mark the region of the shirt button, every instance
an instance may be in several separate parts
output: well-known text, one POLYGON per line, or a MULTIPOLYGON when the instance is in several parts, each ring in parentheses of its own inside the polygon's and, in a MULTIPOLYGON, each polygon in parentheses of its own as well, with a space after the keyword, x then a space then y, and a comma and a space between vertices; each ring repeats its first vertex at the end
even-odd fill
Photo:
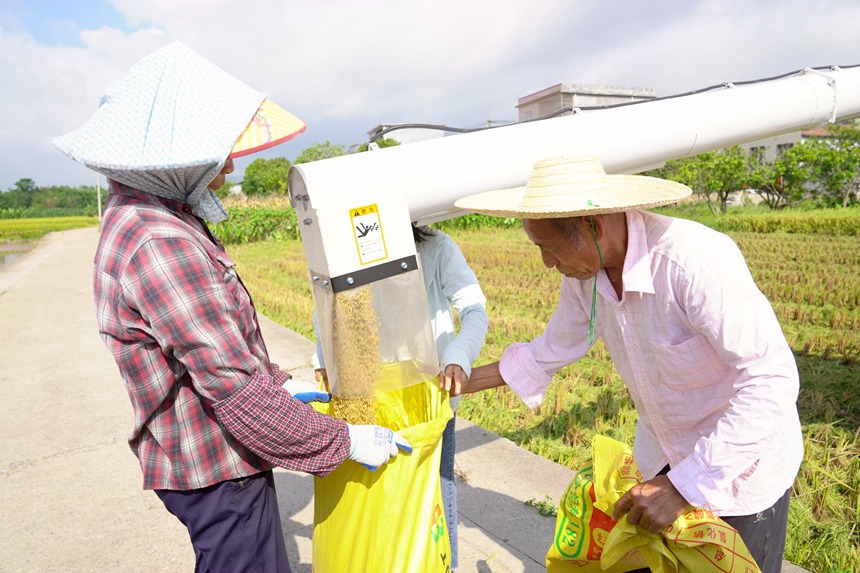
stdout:
POLYGON ((622 312, 622 313, 626 311, 625 307, 621 306, 623 307, 620 307, 620 312, 622 312))
POLYGON ((632 345, 628 348, 632 351, 634 351, 638 348, 634 345, 632 345))

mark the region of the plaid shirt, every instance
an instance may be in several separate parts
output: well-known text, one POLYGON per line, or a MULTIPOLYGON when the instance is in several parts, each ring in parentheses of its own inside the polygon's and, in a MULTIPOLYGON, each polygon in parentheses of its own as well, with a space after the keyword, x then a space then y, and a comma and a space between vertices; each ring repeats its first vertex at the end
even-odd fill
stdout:
POLYGON ((206 227, 182 202, 166 199, 113 183, 103 218, 101 236, 94 263, 94 294, 100 334, 117 362, 134 410, 134 427, 128 442, 141 463, 144 489, 195 489, 268 470, 274 465, 324 476, 344 461, 350 448, 346 423, 320 414, 298 401, 279 386, 290 376, 270 363, 251 298, 234 270, 234 263, 206 227))

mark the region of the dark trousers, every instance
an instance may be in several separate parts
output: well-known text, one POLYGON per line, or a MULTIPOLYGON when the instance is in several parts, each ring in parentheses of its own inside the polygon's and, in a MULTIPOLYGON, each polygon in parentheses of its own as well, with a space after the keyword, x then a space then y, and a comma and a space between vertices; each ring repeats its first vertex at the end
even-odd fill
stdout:
POLYGON ((268 471, 250 477, 222 482, 202 489, 185 491, 167 490, 154 490, 167 509, 185 525, 189 533, 196 558, 195 573, 291 573, 286 551, 272 472, 268 471))
MULTIPOLYGON (((752 515, 720 517, 721 519, 738 531, 751 555, 755 560, 762 573, 781 573, 785 546, 789 503, 791 489, 790 487, 775 504, 767 509, 752 515)), ((651 571, 647 568, 635 570, 629 573, 646 573, 651 571)), ((661 474, 666 473, 669 469, 665 467, 661 474)))
POLYGON ((752 515, 721 517, 724 521, 738 531, 745 544, 758 565, 762 573, 781 573, 785 545, 789 503, 791 488, 789 488, 775 504, 767 509, 752 515))

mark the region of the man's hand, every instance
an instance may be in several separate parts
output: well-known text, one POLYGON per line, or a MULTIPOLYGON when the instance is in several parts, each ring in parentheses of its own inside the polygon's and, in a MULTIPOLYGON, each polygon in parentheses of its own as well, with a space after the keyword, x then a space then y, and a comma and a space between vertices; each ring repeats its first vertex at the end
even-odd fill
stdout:
POLYGON ((440 388, 450 392, 451 396, 456 396, 460 394, 463 386, 467 383, 469 379, 462 367, 456 364, 449 364, 444 371, 440 373, 440 388))
POLYGON ((323 384, 325 388, 326 392, 332 393, 331 392, 327 375, 327 370, 324 368, 316 368, 315 371, 315 379, 323 384))
MULTIPOLYGON (((472 369, 472 373, 470 377, 463 377, 459 384, 452 384, 450 390, 451 397, 464 394, 477 392, 491 388, 504 386, 505 382, 499 371, 499 362, 480 366, 472 369)), ((445 387, 441 383, 439 387, 445 387)))
POLYGON ((617 521, 626 513, 629 522, 651 533, 658 533, 670 525, 683 513, 689 504, 665 475, 660 475, 646 482, 636 485, 623 495, 617 502, 613 511, 612 518, 617 521))

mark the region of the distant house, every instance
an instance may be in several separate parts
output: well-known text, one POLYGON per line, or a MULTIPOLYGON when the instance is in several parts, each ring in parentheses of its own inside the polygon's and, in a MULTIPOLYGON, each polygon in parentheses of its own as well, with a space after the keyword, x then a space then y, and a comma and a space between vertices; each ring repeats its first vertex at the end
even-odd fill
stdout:
POLYGON ((609 105, 654 99, 656 95, 653 89, 640 87, 620 87, 604 85, 565 83, 560 83, 520 98, 517 103, 518 115, 518 121, 522 122, 549 116, 564 109, 609 105))
POLYGON ((771 163, 784 152, 802 141, 803 135, 801 131, 794 131, 739 145, 757 157, 760 163, 771 163))
POLYGON ((760 161, 768 163, 772 162, 788 149, 806 140, 815 139, 826 139, 835 137, 827 125, 821 125, 810 129, 796 131, 744 144, 741 147, 745 148, 758 156, 760 161))

